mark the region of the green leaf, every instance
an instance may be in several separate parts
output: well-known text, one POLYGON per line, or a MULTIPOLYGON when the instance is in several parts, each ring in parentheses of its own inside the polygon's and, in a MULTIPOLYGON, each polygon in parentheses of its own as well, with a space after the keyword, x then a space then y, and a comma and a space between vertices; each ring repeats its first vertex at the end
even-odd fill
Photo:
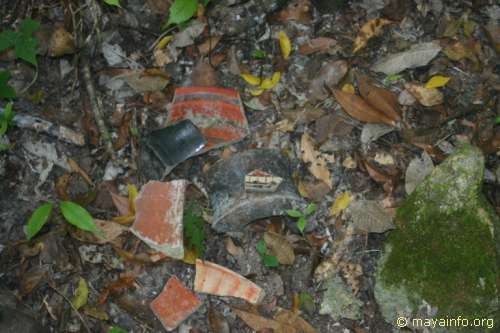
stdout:
POLYGON ((500 116, 497 116, 495 119, 495 122, 498 126, 500 123, 500 116))
POLYGON ((15 90, 9 85, 8 86, 8 81, 10 78, 10 72, 6 70, 7 71, 0 71, 0 98, 15 98, 16 96, 15 90))
POLYGON ((299 218, 297 222, 297 226, 300 232, 303 233, 304 230, 306 225, 306 219, 304 217, 300 217, 302 218, 299 218))
POLYGON ((48 221, 52 211, 53 205, 52 203, 45 203, 37 208, 32 214, 28 222, 27 227, 27 239, 30 240, 37 234, 46 223, 48 221))
POLYGON ((297 210, 287 210, 286 212, 290 217, 299 218, 303 216, 303 213, 297 210))
POLYGON ((79 282, 78 287, 75 291, 74 297, 73 298, 72 303, 75 309, 79 309, 83 306, 87 304, 88 300, 89 291, 88 288, 86 281, 82 278, 80 278, 79 282))
POLYGON ((100 229, 96 226, 92 217, 87 211, 86 209, 75 203, 68 201, 64 201, 60 203, 60 208, 63 215, 66 220, 71 224, 83 230, 92 232, 97 233, 101 233, 100 229))
POLYGON ((170 9, 169 18, 165 26, 166 28, 172 24, 179 24, 184 22, 190 19, 196 13, 198 5, 198 0, 175 0, 173 4, 171 5, 170 9))
POLYGON ((388 76, 383 80, 386 81, 389 83, 391 83, 401 80, 403 76, 400 74, 393 74, 388 76))
POLYGON ((299 300, 299 304, 300 308, 311 314, 314 313, 315 307, 314 299, 313 298, 309 293, 302 291, 298 294, 299 300))
POLYGON ((264 255, 262 256, 261 256, 263 263, 266 267, 278 267, 279 265, 279 263, 277 257, 273 255, 264 255))
POLYGON ((1 113, 0 114, 0 135, 4 135, 6 132, 11 123, 14 116, 14 114, 12 110, 12 103, 8 103, 5 107, 3 112, 1 113))
POLYGON ((317 208, 317 205, 313 203, 312 203, 308 205, 304 211, 304 216, 307 216, 315 212, 317 208))
POLYGON ((1 143, 0 144, 0 152, 9 151, 7 150, 11 149, 12 145, 1 143))
POLYGON ((111 327, 107 332, 108 333, 128 333, 127 331, 121 328, 117 327, 113 326, 115 327, 111 327))
POLYGON ((256 50, 252 53, 252 57, 256 59, 264 59, 266 57, 267 53, 265 51, 261 50, 256 50))
POLYGON ((30 18, 26 18, 20 23, 20 27, 19 29, 21 34, 27 37, 31 37, 32 34, 40 27, 40 23, 30 18))
POLYGON ((257 252, 262 256, 264 256, 266 254, 267 250, 266 245, 264 239, 261 239, 256 245, 257 252))
POLYGON ((38 45, 38 41, 35 37, 23 36, 16 40, 15 49, 15 55, 20 58, 36 66, 37 66, 36 54, 36 50, 38 45))
POLYGON ((105 3, 112 6, 121 7, 120 2, 120 0, 103 0, 105 3))
POLYGON ((202 257, 205 249, 204 246, 205 235, 204 230, 204 221, 201 215, 198 213, 199 209, 195 203, 193 203, 186 210, 184 214, 184 235, 187 240, 188 245, 191 249, 195 248, 198 257, 202 257))
POLYGON ((16 32, 9 30, 5 30, 7 31, 2 31, 0 34, 0 52, 13 47, 15 44, 17 36, 16 32))

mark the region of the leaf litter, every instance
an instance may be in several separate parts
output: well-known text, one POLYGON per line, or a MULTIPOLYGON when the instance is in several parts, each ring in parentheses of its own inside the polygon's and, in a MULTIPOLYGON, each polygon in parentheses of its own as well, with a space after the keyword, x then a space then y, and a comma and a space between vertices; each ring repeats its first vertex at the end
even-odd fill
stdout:
MULTIPOLYGON (((178 330, 229 332, 271 331, 326 332, 334 325, 361 332, 390 331, 390 325, 374 314, 371 282, 375 261, 385 241, 377 233, 391 233, 393 213, 431 170, 464 141, 479 145, 486 156, 485 196, 498 208, 500 204, 494 190, 498 146, 498 117, 494 104, 498 83, 494 65, 498 48, 498 10, 485 2, 472 10, 468 5, 434 2, 410 8, 400 1, 363 3, 298 0, 265 2, 256 7, 257 0, 221 2, 190 0, 150 0, 139 11, 133 4, 116 1, 96 1, 96 7, 74 10, 71 4, 59 3, 51 13, 34 10, 31 19, 9 6, 0 30, 0 58, 5 67, 0 74, 0 115, 0 183, 10 195, 0 198, 0 211, 9 231, 0 235, 0 261, 5 268, 0 274, 26 305, 43 304, 38 319, 55 331, 97 330, 126 332, 164 329, 148 307, 173 275, 192 292, 193 286, 205 292, 202 308, 188 315, 175 307, 176 313, 183 314, 178 330), (207 192, 202 175, 222 160, 249 149, 273 148, 286 157, 291 177, 279 184, 276 192, 255 195, 274 196, 285 188, 304 201, 283 210, 303 212, 309 201, 316 211, 304 218, 289 215, 261 216, 238 234, 212 231, 214 193, 207 192), (239 95, 250 130, 243 140, 187 159, 163 179, 163 168, 142 143, 149 132, 165 127, 167 117, 175 107, 185 112, 203 113, 218 103, 191 90, 190 97, 169 105, 177 87, 230 88, 239 95), (189 179, 184 198, 199 205, 194 214, 187 205, 175 216, 182 216, 181 245, 185 255, 174 259, 149 247, 127 230, 136 221, 136 195, 149 180, 171 181, 189 179), (248 290, 265 292, 254 307, 236 308, 248 290), (89 60, 90 80, 80 81, 72 59, 89 60), (245 286, 237 291, 213 288, 222 280, 245 286), (83 138, 78 145, 63 139, 67 128, 83 138), (113 191, 102 190, 104 183, 113 183, 113 191), (38 120, 24 123, 26 113, 38 120), (62 13, 74 13, 73 22, 62 13), (108 140, 114 152, 106 150, 108 140), (2 37, 15 36, 6 43, 2 37)), ((233 142, 236 115, 220 107, 216 117, 204 119, 202 126, 214 141, 233 142), (214 119, 218 117, 229 117, 223 126, 214 119)), ((269 161, 247 172, 262 168, 265 175, 269 161)))

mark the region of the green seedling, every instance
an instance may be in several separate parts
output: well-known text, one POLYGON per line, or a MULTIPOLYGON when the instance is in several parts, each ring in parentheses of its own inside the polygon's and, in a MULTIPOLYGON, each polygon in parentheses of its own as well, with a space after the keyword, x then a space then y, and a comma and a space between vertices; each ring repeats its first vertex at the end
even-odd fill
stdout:
POLYGON ((0 71, 0 99, 12 99, 16 97, 16 93, 12 86, 11 86, 7 83, 11 76, 9 71, 5 70, 6 71, 0 71))
POLYGON ((186 22, 192 18, 196 14, 198 7, 199 2, 205 6, 209 3, 209 0, 175 0, 171 6, 169 12, 169 17, 167 21, 162 28, 166 29, 171 25, 178 25, 186 22))
POLYGON ((14 49, 14 53, 16 57, 22 59, 35 66, 37 66, 36 52, 38 44, 38 39, 32 35, 40 26, 39 22, 26 17, 20 24, 19 31, 5 30, 0 33, 0 52, 12 48, 14 49))
POLYGON ((496 125, 500 125, 500 116, 497 116, 495 119, 495 123, 496 125))
POLYGON ((298 210, 287 210, 286 212, 290 217, 297 218, 297 227, 302 234, 307 224, 308 215, 309 216, 315 212, 317 208, 317 204, 311 203, 305 208, 303 212, 302 212, 298 210))
POLYGON ((12 110, 12 103, 8 103, 5 107, 3 112, 0 113, 0 135, 4 135, 11 124, 14 114, 12 110))
POLYGON ((103 0, 105 3, 111 6, 121 7, 120 2, 119 0, 103 0))
POLYGON ((310 314, 314 313, 315 309, 315 305, 313 297, 308 293, 303 291, 301 291, 298 295, 300 308, 310 314))
POLYGON ((189 205, 184 214, 184 236, 188 247, 195 250, 197 257, 202 257, 205 249, 204 244, 205 237, 204 228, 204 220, 200 212, 200 207, 194 202, 189 205))
POLYGON ((276 256, 272 255, 269 254, 265 243, 264 239, 262 239, 257 243, 256 248, 258 253, 259 253, 262 263, 267 267, 278 267, 279 263, 276 256))
POLYGON ((267 53, 265 51, 261 50, 255 50, 254 52, 253 50, 252 57, 255 59, 264 59, 267 55, 267 53))
MULTIPOLYGON (((82 230, 91 232, 98 235, 102 235, 102 230, 97 227, 91 215, 86 209, 75 203, 70 201, 64 201, 59 203, 59 208, 63 216, 67 222, 82 230)), ((38 207, 32 214, 29 220, 26 228, 27 232, 27 239, 30 240, 36 235, 49 220, 53 209, 54 203, 48 202, 38 207)))

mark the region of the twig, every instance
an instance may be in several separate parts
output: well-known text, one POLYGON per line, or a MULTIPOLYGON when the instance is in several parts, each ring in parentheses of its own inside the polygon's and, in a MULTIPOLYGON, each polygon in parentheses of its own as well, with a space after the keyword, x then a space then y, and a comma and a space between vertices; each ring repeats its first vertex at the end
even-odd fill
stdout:
POLYGON ((90 70, 90 66, 89 61, 87 56, 82 56, 82 71, 86 89, 90 102, 91 109, 94 115, 98 129, 106 147, 107 152, 108 152, 113 160, 116 160, 116 155, 112 143, 111 136, 108 130, 104 121, 102 101, 97 97, 96 91, 93 82, 90 70))
POLYGON ((162 39, 169 33, 178 27, 176 25, 172 27, 163 32, 150 46, 148 49, 148 51, 152 51, 159 42, 162 39))
POLYGON ((38 77, 38 71, 39 73, 38 66, 35 66, 36 68, 35 74, 33 80, 21 91, 20 95, 22 95, 27 92, 36 81, 38 77))
POLYGON ((61 292, 56 288, 49 283, 48 286, 52 289, 64 299, 70 305, 72 309, 76 314, 79 318, 85 328, 88 333, 92 333, 92 332, 84 319, 80 313, 74 306, 70 300, 61 292))
MULTIPOLYGON (((13 123, 20 128, 25 128, 48 134, 54 136, 63 141, 80 146, 85 145, 85 139, 83 135, 67 127, 60 125, 56 125, 43 119, 23 114, 16 114, 13 119, 13 123)), ((0 114, 2 113, 2 109, 0 107, 0 114)))

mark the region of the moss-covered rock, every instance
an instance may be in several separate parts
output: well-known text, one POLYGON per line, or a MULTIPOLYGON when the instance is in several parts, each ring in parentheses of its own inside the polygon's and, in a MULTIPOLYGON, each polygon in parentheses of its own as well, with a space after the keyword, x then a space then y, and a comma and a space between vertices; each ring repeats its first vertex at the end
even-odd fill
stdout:
MULTIPOLYGON (((375 295, 386 320, 393 323, 400 316, 416 318, 420 317, 451 318, 460 316, 471 318, 486 318, 499 317, 500 263, 500 222, 495 212, 483 197, 480 191, 484 170, 484 157, 479 149, 468 145, 462 147, 437 167, 433 171, 415 190, 398 210, 396 217, 397 229, 389 235, 384 253, 379 262, 376 276, 375 295), (426 314, 418 313, 428 304, 437 311, 431 311, 426 314)), ((439 331, 458 332, 458 328, 435 330, 439 331)))

